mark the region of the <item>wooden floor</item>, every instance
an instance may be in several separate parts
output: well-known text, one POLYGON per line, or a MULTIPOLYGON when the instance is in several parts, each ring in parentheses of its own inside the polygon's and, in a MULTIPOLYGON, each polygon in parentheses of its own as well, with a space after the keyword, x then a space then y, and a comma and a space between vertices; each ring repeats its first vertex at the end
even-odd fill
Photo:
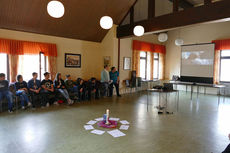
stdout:
POLYGON ((230 133, 230 99, 227 98, 218 105, 217 96, 209 95, 200 95, 198 102, 195 95, 193 101, 190 101, 190 93, 180 92, 179 112, 177 112, 172 115, 158 115, 155 106, 157 103, 157 95, 151 95, 151 100, 148 113, 146 109, 147 92, 125 95, 120 98, 115 97, 111 98, 106 98, 90 102, 78 103, 71 107, 67 106, 53 106, 44 109, 19 111, 13 114, 3 113, 0 114, 0 153, 212 153, 219 153, 223 151, 229 142, 227 135, 230 133), (111 116, 130 121, 130 128, 124 132, 126 136, 118 138, 113 138, 110 134, 106 133, 101 136, 91 134, 90 131, 86 131, 83 127, 89 120, 101 117, 107 108, 110 108, 111 116))

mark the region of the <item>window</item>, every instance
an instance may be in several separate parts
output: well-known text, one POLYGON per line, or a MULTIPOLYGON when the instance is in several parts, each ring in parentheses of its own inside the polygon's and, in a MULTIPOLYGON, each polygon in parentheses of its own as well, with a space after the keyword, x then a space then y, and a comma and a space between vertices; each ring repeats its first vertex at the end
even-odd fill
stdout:
POLYGON ((220 60, 220 81, 223 82, 230 82, 230 73, 229 69, 230 61, 230 50, 223 50, 221 51, 220 60))
POLYGON ((155 79, 159 79, 159 53, 153 53, 154 55, 154 62, 153 75, 154 80, 155 79))
POLYGON ((0 67, 0 73, 4 73, 6 75, 6 79, 9 80, 9 73, 8 69, 9 71, 8 66, 9 66, 8 61, 8 55, 4 53, 0 53, 0 65, 1 69, 0 67))
POLYGON ((33 72, 37 72, 38 74, 38 79, 42 80, 44 78, 43 74, 47 69, 46 62, 47 64, 47 59, 42 52, 38 55, 19 55, 19 65, 18 74, 20 74, 22 75, 24 80, 27 81, 28 81, 32 78, 32 74, 33 72))
POLYGON ((146 67, 147 63, 147 53, 145 52, 140 52, 140 77, 144 79, 146 79, 146 75, 147 69, 146 67))
MULTIPOLYGON (((143 80, 144 79, 150 80, 151 72, 151 66, 150 68, 151 60, 151 54, 150 52, 146 52, 142 51, 141 53, 140 51, 140 76, 143 80)), ((153 72, 153 79, 159 79, 159 53, 153 53, 153 58, 154 61, 153 65, 154 63, 153 72)))

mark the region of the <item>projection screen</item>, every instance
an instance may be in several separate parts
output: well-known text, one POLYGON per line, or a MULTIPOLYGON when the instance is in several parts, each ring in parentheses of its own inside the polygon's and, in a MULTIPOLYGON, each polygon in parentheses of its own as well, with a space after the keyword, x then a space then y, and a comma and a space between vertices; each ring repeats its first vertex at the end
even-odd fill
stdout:
POLYGON ((214 63, 214 53, 215 45, 212 43, 208 43, 210 44, 205 44, 187 45, 181 46, 181 76, 184 77, 182 76, 189 78, 189 77, 206 78, 213 79, 214 63))

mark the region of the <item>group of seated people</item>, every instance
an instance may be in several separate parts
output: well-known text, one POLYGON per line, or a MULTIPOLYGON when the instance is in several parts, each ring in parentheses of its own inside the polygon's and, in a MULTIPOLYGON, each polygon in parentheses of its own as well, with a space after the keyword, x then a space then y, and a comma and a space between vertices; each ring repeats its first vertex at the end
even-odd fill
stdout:
POLYGON ((64 81, 62 77, 61 73, 57 73, 54 81, 50 80, 50 73, 45 71, 44 75, 44 79, 41 81, 37 79, 38 75, 36 72, 32 73, 32 79, 27 82, 23 80, 23 76, 18 74, 17 78, 17 82, 9 85, 9 83, 6 79, 4 73, 0 73, 0 103, 2 102, 1 100, 5 97, 8 102, 8 112, 11 113, 13 112, 13 107, 14 97, 18 97, 20 101, 22 110, 28 107, 32 107, 34 109, 37 107, 48 107, 53 104, 58 106, 60 102, 61 103, 65 102, 69 105, 73 104, 75 99, 80 101, 85 100, 91 100, 92 94, 95 94, 95 99, 99 99, 99 88, 103 86, 102 96, 112 96, 113 92, 113 86, 116 86, 117 96, 120 96, 119 91, 119 73, 117 72, 115 67, 111 67, 111 72, 108 72, 109 67, 105 66, 103 71, 101 73, 101 81, 97 81, 94 77, 87 81, 82 80, 84 79, 79 78, 75 81, 72 80, 70 75, 66 75, 66 80, 64 81), (109 95, 107 94, 109 90, 109 95), (70 99, 70 94, 72 96, 70 99))

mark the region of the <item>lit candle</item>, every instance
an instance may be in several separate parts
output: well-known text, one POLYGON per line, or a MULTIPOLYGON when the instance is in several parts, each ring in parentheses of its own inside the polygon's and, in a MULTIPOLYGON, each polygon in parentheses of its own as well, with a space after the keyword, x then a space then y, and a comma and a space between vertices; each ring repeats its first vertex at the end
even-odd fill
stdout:
POLYGON ((109 109, 107 109, 106 112, 107 116, 109 116, 109 109))

